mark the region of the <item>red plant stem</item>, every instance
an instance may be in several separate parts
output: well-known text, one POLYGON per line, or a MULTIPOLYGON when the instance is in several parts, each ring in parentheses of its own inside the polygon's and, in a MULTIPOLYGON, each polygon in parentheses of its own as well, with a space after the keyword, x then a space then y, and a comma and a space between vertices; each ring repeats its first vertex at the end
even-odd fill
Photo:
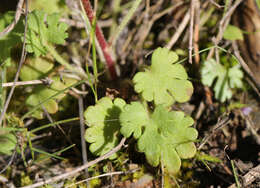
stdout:
MULTIPOLYGON (((117 78, 117 76, 115 68, 115 63, 111 55, 108 50, 108 45, 100 28, 96 25, 95 33, 98 41, 102 50, 104 57, 106 61, 107 66, 110 73, 110 75, 113 80, 117 78)), ((94 17, 93 9, 92 8, 91 4, 89 0, 81 0, 83 4, 84 8, 88 18, 89 19, 91 24, 92 24, 94 17)))

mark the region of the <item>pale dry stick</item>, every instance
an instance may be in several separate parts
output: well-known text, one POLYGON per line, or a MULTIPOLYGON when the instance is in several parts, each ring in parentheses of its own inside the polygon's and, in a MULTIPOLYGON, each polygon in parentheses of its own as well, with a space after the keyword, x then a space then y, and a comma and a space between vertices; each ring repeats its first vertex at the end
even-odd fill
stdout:
POLYGON ((90 92, 86 91, 82 91, 78 89, 74 88, 72 88, 70 89, 76 93, 76 94, 81 95, 86 95, 90 92))
POLYGON ((74 184, 70 185, 64 188, 68 188, 79 184, 87 181, 87 182, 91 180, 107 176, 119 175, 124 174, 124 175, 127 174, 133 173, 137 171, 138 170, 140 169, 138 168, 130 170, 129 170, 125 172, 123 171, 112 172, 103 174, 89 178, 86 179, 78 182, 74 184))
POLYGON ((190 18, 190 11, 188 10, 183 19, 177 30, 170 40, 169 42, 166 46, 166 48, 171 49, 173 46, 177 41, 184 30, 189 22, 190 18))
POLYGON ((124 144, 126 140, 126 138, 123 138, 117 146, 107 153, 92 161, 91 161, 84 165, 77 167, 73 170, 57 176, 50 178, 46 180, 44 180, 34 184, 22 187, 20 188, 34 188, 39 187, 43 185, 58 181, 64 179, 65 179, 87 168, 99 162, 108 158, 115 153, 121 149, 121 148, 124 144))
POLYGON ((15 16, 14 21, 9 25, 1 32, 0 33, 0 38, 4 37, 6 35, 12 31, 17 23, 18 23, 19 20, 23 11, 22 7, 24 3, 24 0, 19 0, 18 4, 17 5, 15 16))
MULTIPOLYGON (((254 168, 253 168, 247 173, 242 177, 242 183, 243 187, 246 187, 253 183, 254 181, 260 177, 260 163, 259 165, 254 168)), ((236 188, 236 183, 233 184, 227 188, 236 188)))
MULTIPOLYGON (((85 28, 86 23, 85 22, 81 20, 69 19, 65 18, 61 18, 60 21, 65 23, 73 27, 80 28, 85 28)), ((100 28, 110 27, 112 23, 112 19, 108 19, 106 20, 101 20, 97 22, 100 28)))
POLYGON ((256 80, 254 75, 248 66, 245 62, 241 55, 240 54, 237 43, 235 41, 233 42, 232 43, 232 48, 233 46, 235 56, 238 60, 240 64, 243 68, 249 77, 253 82, 258 91, 257 92, 257 93, 259 97, 260 87, 256 80))
POLYGON ((199 41, 200 19, 200 2, 201 1, 197 0, 195 2, 195 13, 194 17, 195 15, 195 19, 194 22, 195 20, 194 33, 194 47, 195 59, 195 63, 198 64, 199 64, 200 59, 199 52, 199 41))
POLYGON ((38 80, 22 81, 15 82, 3 83, 2 86, 3 87, 21 86, 32 85, 40 85, 38 84, 51 85, 53 81, 52 79, 51 81, 51 79, 47 77, 47 78, 42 79, 38 80))
POLYGON ((6 101, 4 107, 0 116, 0 126, 2 123, 3 119, 8 107, 10 102, 15 89, 15 84, 18 80, 19 76, 22 66, 23 62, 25 61, 26 55, 26 38, 27 28, 27 24, 28 18, 27 20, 28 14, 28 0, 25 0, 25 24, 24 35, 23 37, 24 39, 22 47, 22 51, 21 56, 18 67, 17 71, 15 75, 14 82, 14 84, 11 89, 8 96, 6 101))
POLYGON ((188 61, 191 65, 192 63, 192 57, 193 41, 193 35, 194 23, 194 19, 195 5, 195 1, 197 0, 191 0, 190 5, 190 18, 189 33, 189 45, 188 49, 189 53, 189 59, 188 61))
POLYGON ((141 34, 141 36, 137 44, 137 47, 141 48, 144 41, 147 37, 155 21, 156 21, 162 17, 163 16, 167 14, 168 14, 173 11, 181 5, 184 3, 182 2, 178 3, 177 4, 170 7, 164 10, 163 11, 153 15, 152 19, 147 23, 146 23, 145 27, 146 27, 141 34))
POLYGON ((241 109, 240 111, 240 115, 246 122, 247 127, 251 133, 254 139, 259 146, 260 144, 260 136, 254 128, 254 126, 255 128, 254 123, 250 117, 251 116, 244 115, 241 109))
POLYGON ((7 164, 0 172, 0 174, 4 173, 7 169, 12 163, 13 162, 17 152, 16 151, 18 145, 17 143, 11 157, 10 158, 10 159, 7 164))
POLYGON ((211 3, 218 8, 221 9, 225 7, 224 5, 220 5, 213 0, 209 0, 210 2, 211 3))
MULTIPOLYGON (((221 40, 222 40, 223 36, 223 34, 226 28, 229 23, 231 16, 234 12, 235 10, 243 0, 237 0, 234 4, 234 5, 230 7, 230 8, 223 17, 220 22, 219 29, 219 31, 215 40, 215 45, 218 45, 221 40)), ((213 55, 215 48, 212 48, 209 53, 207 57, 207 60, 210 59, 213 55)))
MULTIPOLYGON (((84 165, 88 163, 87 151, 86 148, 87 148, 85 138, 84 140, 85 131, 84 114, 84 106, 83 99, 80 95, 78 98, 79 111, 80 123, 80 130, 81 140, 82 156, 83 163, 84 165)), ((88 168, 87 169, 86 167, 85 172, 87 178, 89 177, 88 168)))
POLYGON ((215 133, 222 128, 229 123, 231 119, 230 118, 229 116, 223 116, 225 117, 220 117, 217 123, 214 127, 212 131, 210 131, 211 133, 202 140, 198 148, 198 150, 201 150, 202 148, 208 141, 213 135, 215 133))

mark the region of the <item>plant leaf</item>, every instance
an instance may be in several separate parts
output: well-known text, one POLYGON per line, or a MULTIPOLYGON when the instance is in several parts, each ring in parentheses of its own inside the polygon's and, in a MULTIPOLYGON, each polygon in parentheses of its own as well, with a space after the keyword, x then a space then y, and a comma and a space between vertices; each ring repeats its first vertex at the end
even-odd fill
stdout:
POLYGON ((222 65, 218 63, 213 59, 211 59, 205 62, 204 63, 201 71, 202 79, 202 83, 205 85, 209 86, 213 86, 214 92, 215 94, 215 98, 221 101, 222 102, 224 102, 232 97, 232 88, 242 88, 243 84, 242 83, 243 73, 240 69, 240 65, 236 65, 230 68, 227 68, 222 65), (214 84, 215 79, 216 83, 214 84))
POLYGON ((125 137, 129 137, 133 132, 133 135, 136 139, 140 137, 142 133, 142 127, 146 125, 149 121, 149 117, 148 114, 143 106, 143 105, 138 102, 132 102, 131 105, 126 105, 126 107, 124 109, 124 113, 121 114, 120 117, 121 122, 123 126, 122 127, 120 131, 125 137))
MULTIPOLYGON (((52 77, 53 82, 50 87, 45 86, 41 85, 35 87, 33 91, 26 100, 25 102, 26 104, 29 108, 30 109, 36 106, 41 102, 50 97, 59 91, 62 90, 76 82, 76 80, 74 79, 69 78, 65 77, 63 79, 64 82, 63 83, 57 75, 56 77, 52 77)), ((51 99, 45 103, 43 105, 47 111, 51 114, 53 114, 57 112, 58 110, 58 104, 56 100, 61 100, 64 96, 65 98, 65 94, 61 94, 51 99)), ((34 112, 32 116, 37 118, 42 120, 43 116, 42 110, 39 109, 34 112)))
POLYGON ((223 38, 227 39, 228 40, 243 40, 243 34, 241 30, 242 29, 240 29, 237 27, 233 25, 228 25, 226 29, 223 34, 223 38))
POLYGON ((161 160, 162 163, 169 172, 174 173, 178 172, 180 168, 181 164, 181 158, 185 158, 184 159, 193 157, 196 153, 196 148, 193 142, 198 136, 196 129, 190 127, 193 123, 192 118, 188 116, 184 116, 184 112, 175 111, 169 112, 165 106, 161 105, 157 106, 152 114, 149 116, 149 112, 146 111, 144 107, 141 108, 142 104, 137 102, 133 102, 133 103, 125 105, 122 112, 120 116, 120 122, 122 127, 121 132, 124 136, 129 137, 133 134, 138 139, 138 149, 142 152, 144 152, 148 162, 154 166, 158 166, 161 160), (142 110, 139 116, 135 119, 138 109, 143 109, 142 110), (142 134, 139 137, 139 132, 142 134))
POLYGON ((36 58, 27 58, 26 62, 23 65, 21 69, 20 78, 21 80, 26 81, 40 79, 48 75, 46 75, 54 66, 54 62, 47 58, 38 57, 36 58))
MULTIPOLYGON (((96 155, 102 155, 106 153, 115 147, 119 142, 119 129, 120 131, 119 115, 125 103, 124 99, 116 98, 113 102, 109 97, 105 97, 100 99, 95 106, 89 106, 84 113, 86 123, 89 127, 85 133, 85 137, 86 141, 90 143, 90 151, 96 155)), ((114 153, 109 159, 113 159, 118 156, 114 153)))
POLYGON ((64 23, 59 23, 60 16, 56 13, 48 15, 47 16, 46 25, 45 22, 45 14, 43 11, 35 10, 29 14, 28 17, 28 29, 26 37, 27 37, 26 44, 27 44, 27 48, 26 48, 28 52, 33 53, 37 56, 44 55, 48 52, 46 45, 53 44, 64 44, 66 39, 68 35, 66 32, 68 25, 64 23))
POLYGON ((15 135, 11 134, 13 133, 6 132, 5 133, 1 133, 0 136, 0 154, 10 155, 12 154, 12 150, 14 150, 17 143, 17 139, 16 139, 15 135))
POLYGON ((52 1, 46 0, 36 0, 38 1, 34 1, 30 2, 29 6, 29 10, 32 11, 35 9, 42 10, 43 10, 48 13, 55 13, 59 12, 60 13, 64 13, 64 9, 66 9, 66 7, 64 6, 59 5, 64 3, 62 3, 62 0, 50 0, 52 1))
POLYGON ((193 92, 193 87, 191 82, 187 80, 188 78, 187 74, 184 68, 181 64, 177 64, 178 57, 176 53, 170 51, 166 48, 157 48, 154 52, 152 56, 152 64, 145 72, 141 72, 137 73, 133 79, 135 86, 135 91, 142 94, 143 98, 148 101, 154 101, 155 105, 162 104, 168 106, 174 103, 175 101, 180 102, 185 102, 189 100, 193 92))

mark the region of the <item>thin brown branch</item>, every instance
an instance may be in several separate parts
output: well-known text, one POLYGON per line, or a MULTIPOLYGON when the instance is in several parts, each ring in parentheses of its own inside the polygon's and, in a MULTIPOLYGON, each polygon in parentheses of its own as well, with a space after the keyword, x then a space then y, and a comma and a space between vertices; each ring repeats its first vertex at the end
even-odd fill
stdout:
MULTIPOLYGON (((84 28, 86 23, 83 22, 83 21, 71 19, 63 18, 61 18, 60 21, 65 23, 73 27, 80 28, 84 28)), ((108 19, 106 20, 102 20, 97 22, 100 28, 110 27, 112 24, 112 19, 108 19)))
POLYGON ((224 5, 220 5, 213 0, 209 0, 211 4, 212 4, 218 8, 221 9, 225 7, 224 5))
POLYGON ((195 63, 198 64, 199 64, 200 59, 199 52, 199 40, 200 24, 200 1, 196 0, 195 5, 195 18, 194 35, 194 47, 195 59, 195 63))
POLYGON ((23 188, 34 188, 39 187, 45 184, 47 184, 58 181, 64 179, 65 179, 93 165, 99 162, 108 158, 115 153, 121 149, 121 148, 124 144, 126 140, 126 138, 123 138, 117 146, 107 153, 92 161, 91 161, 84 165, 78 167, 71 171, 65 173, 48 179, 34 184, 22 187, 23 188))
POLYGON ((188 60, 191 65, 192 63, 192 57, 193 41, 193 35, 194 23, 194 19, 195 5, 195 1, 197 0, 191 0, 190 5, 190 19, 189 34, 189 49, 188 47, 189 55, 189 60, 188 60))
POLYGON ((9 25, 1 32, 0 33, 0 38, 6 35, 12 31, 17 23, 18 23, 19 20, 23 11, 22 7, 24 3, 24 0, 19 0, 18 4, 17 5, 15 16, 15 18, 13 22, 9 25))
MULTIPOLYGON (((86 148, 87 150, 86 142, 84 138, 85 132, 84 113, 84 107, 83 98, 80 96, 79 95, 78 101, 79 109, 80 125, 81 142, 82 153, 82 157, 83 163, 84 165, 88 163, 87 151, 86 148)), ((85 171, 86 177, 89 177, 88 169, 86 167, 85 171)))
POLYGON ((188 10, 183 19, 177 30, 170 40, 168 44, 167 43, 166 48, 171 49, 173 46, 177 41, 184 30, 188 24, 190 19, 190 11, 188 10))
POLYGON ((126 171, 120 171, 107 173, 96 176, 89 178, 86 179, 78 182, 74 184, 70 185, 64 188, 67 188, 80 184, 84 182, 87 182, 91 180, 107 176, 119 175, 124 174, 124 175, 136 172, 138 169, 139 171, 139 168, 135 168, 137 169, 134 169, 126 171))
POLYGON ((6 101, 4 107, 0 116, 0 126, 2 123, 3 119, 8 107, 12 97, 15 89, 15 85, 18 80, 21 69, 24 61, 25 61, 26 55, 26 38, 27 28, 27 24, 28 18, 27 20, 28 14, 28 0, 25 0, 25 22, 24 35, 23 37, 24 39, 22 47, 22 51, 21 56, 18 67, 14 80, 14 84, 11 89, 8 96, 6 101))
POLYGON ((215 133, 229 123, 231 119, 229 116, 224 115, 222 116, 218 119, 218 120, 217 124, 213 127, 212 131, 210 131, 211 133, 203 139, 198 148, 198 150, 202 149, 202 148, 215 133))
MULTIPOLYGON (((260 177, 260 163, 259 165, 254 168, 253 168, 247 173, 242 177, 242 181, 243 187, 246 187, 253 183, 256 179, 260 177)), ((236 188, 236 184, 235 183, 230 186, 227 188, 236 188)))
MULTIPOLYGON (((226 28, 230 21, 230 19, 235 10, 240 4, 243 0, 237 0, 230 8, 222 18, 220 22, 219 30, 215 40, 214 41, 215 45, 218 45, 221 40, 222 40, 223 36, 223 34, 226 28)), ((212 48, 209 53, 207 57, 207 59, 210 59, 213 55, 215 48, 212 48)))
MULTIPOLYGON (((156 21, 165 15, 170 13, 176 9, 181 5, 184 3, 182 2, 180 2, 160 12, 153 15, 151 19, 149 19, 145 20, 145 22, 143 26, 139 29, 140 33, 139 36, 140 34, 139 40, 138 38, 137 48, 139 48, 141 49, 145 40, 149 34, 150 31, 152 27, 155 22, 156 21)), ((160 3, 159 1, 156 5, 160 3)), ((152 10, 150 7, 149 10, 152 10)), ((146 16, 148 17, 150 15, 146 16)), ((149 13, 145 13, 147 14, 149 13)))
POLYGON ((257 89, 257 92, 256 92, 258 95, 259 96, 260 89, 260 85, 258 83, 254 75, 248 66, 245 62, 241 55, 240 54, 237 43, 236 42, 232 42, 232 48, 233 46, 235 56, 238 60, 240 64, 244 70, 247 74, 254 84, 254 85, 257 89))

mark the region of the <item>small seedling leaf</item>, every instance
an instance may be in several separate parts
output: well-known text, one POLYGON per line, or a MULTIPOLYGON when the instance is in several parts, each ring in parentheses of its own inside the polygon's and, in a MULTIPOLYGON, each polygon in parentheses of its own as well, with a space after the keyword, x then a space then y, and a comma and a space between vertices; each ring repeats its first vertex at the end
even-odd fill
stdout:
POLYGON ((201 73, 202 77, 202 83, 207 86, 213 86, 215 95, 215 98, 221 101, 222 102, 224 102, 232 97, 232 90, 230 89, 237 88, 242 88, 243 85, 242 80, 243 76, 243 72, 240 70, 240 66, 238 64, 233 66, 229 68, 224 67, 222 64, 218 63, 213 59, 211 59, 205 62, 204 62, 201 73))
POLYGON ((184 68, 181 64, 177 64, 178 56, 176 53, 171 51, 166 48, 158 48, 153 52, 152 59, 152 64, 149 68, 144 71, 146 72, 140 72, 136 74, 133 80, 135 87, 135 91, 142 94, 143 98, 148 101, 154 101, 155 105, 162 104, 168 106, 174 103, 175 101, 180 102, 185 102, 189 100, 193 92, 193 87, 191 82, 187 80, 188 78, 187 74, 184 68))
POLYGON ((40 79, 46 77, 48 72, 54 67, 54 62, 47 58, 38 57, 36 58, 27 58, 26 62, 23 64, 20 75, 20 79, 24 81, 35 80, 40 79))
MULTIPOLYGON (((90 143, 90 151, 96 155, 102 155, 106 153, 115 147, 119 142, 119 129, 120 131, 119 115, 121 112, 124 105, 125 107, 125 102, 123 99, 117 98, 113 101, 109 97, 105 97, 100 99, 95 106, 89 106, 84 113, 85 121, 88 127, 85 133, 85 137, 86 141, 90 143)), ((109 159, 113 159, 118 156, 114 153, 109 159)))
POLYGON ((17 140, 14 134, 7 132, 3 133, 1 130, 0 128, 0 133, 1 131, 0 136, 0 154, 11 155, 13 150, 15 149, 17 142, 17 140))
MULTIPOLYGON (((58 76, 54 76, 56 77, 52 77, 53 83, 48 87, 44 85, 40 85, 35 87, 33 91, 26 100, 25 102, 29 109, 33 108, 46 99, 52 96, 58 92, 58 91, 62 90, 71 85, 77 82, 75 81, 77 80, 65 77, 64 77, 62 82, 58 76)), ((62 93, 57 96, 53 98, 52 98, 42 105, 46 109, 48 113, 53 114, 57 112, 59 108, 56 99, 61 100, 65 95, 66 94, 62 93)), ((34 112, 32 116, 41 119, 43 118, 42 107, 34 112)))
POLYGON ((228 25, 225 31, 224 32, 223 37, 228 40, 243 40, 243 34, 241 30, 237 27, 233 25, 228 25))
POLYGON ((29 14, 28 17, 28 29, 26 37, 26 44, 27 44, 26 48, 28 52, 33 53, 37 56, 44 55, 48 52, 46 45, 57 44, 64 44, 66 39, 68 35, 66 32, 68 25, 59 21, 60 17, 59 14, 55 13, 54 14, 46 15, 43 11, 35 10, 29 14), (46 17, 46 21, 45 23, 45 19, 46 17))

